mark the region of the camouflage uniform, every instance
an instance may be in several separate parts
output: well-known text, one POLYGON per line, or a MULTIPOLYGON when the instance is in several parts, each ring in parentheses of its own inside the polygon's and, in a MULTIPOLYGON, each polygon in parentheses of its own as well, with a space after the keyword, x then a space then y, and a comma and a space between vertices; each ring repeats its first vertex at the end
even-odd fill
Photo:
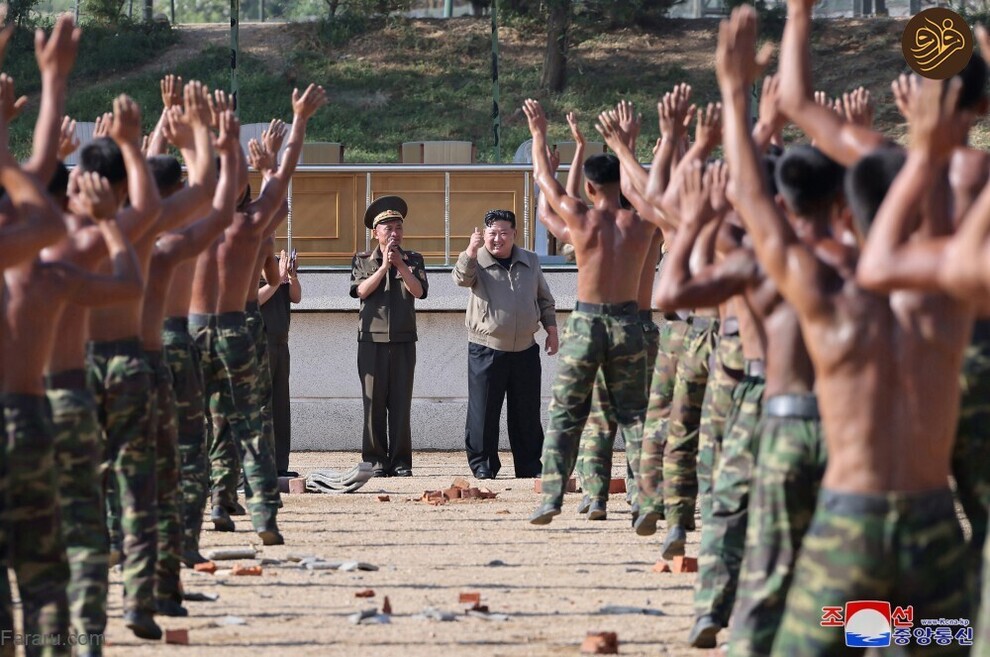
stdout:
POLYGON ((204 400, 203 377, 199 354, 189 333, 187 317, 174 317, 165 319, 163 334, 164 355, 172 376, 174 389, 180 463, 180 481, 184 552, 197 552, 209 484, 207 472, 208 464, 206 458, 206 435, 204 425, 204 400))
MULTIPOLYGON (((971 618, 971 574, 967 572, 966 546, 954 508, 952 492, 947 489, 908 493, 855 494, 821 489, 811 524, 802 544, 783 619, 770 654, 782 657, 830 657, 863 654, 861 648, 846 648, 843 628, 822 626, 822 606, 844 606, 848 600, 886 600, 893 606, 913 605, 915 618, 971 618)), ((934 642, 912 652, 927 655, 969 655, 971 649, 955 642, 943 647, 934 642)))
POLYGON ((124 610, 152 614, 155 610, 154 597, 154 580, 157 555, 157 493, 155 477, 155 444, 152 435, 151 396, 153 372, 137 338, 88 344, 87 363, 88 386, 93 392, 99 419, 106 436, 106 456, 118 496, 114 508, 120 508, 120 519, 123 537, 124 610))
MULTIPOLYGON (((263 439, 260 423, 251 425, 250 418, 258 417, 256 391, 256 360, 253 341, 247 329, 244 312, 230 312, 217 315, 190 315, 189 326, 201 354, 205 385, 213 426, 214 444, 233 439, 243 464, 246 482, 250 485, 250 494, 246 489, 248 508, 256 531, 275 530, 277 510, 280 503, 273 453, 268 442, 263 439)), ((236 492, 237 470, 225 470, 220 477, 214 477, 212 481, 213 504, 232 506, 237 498, 226 497, 232 489, 236 492)))
POLYGON ((740 657, 769 655, 781 620, 801 544, 811 522, 826 462, 826 449, 813 394, 799 396, 782 396, 769 399, 764 406, 764 416, 759 429, 759 452, 753 481, 745 548, 736 602, 733 608, 729 654, 740 657), (805 412, 781 413, 776 406, 786 397, 805 401, 805 412))
POLYGON ((741 342, 737 328, 727 332, 724 324, 716 349, 713 354, 710 369, 711 375, 702 406, 702 418, 699 430, 699 445, 697 471, 702 527, 711 520, 711 498, 713 475, 720 456, 726 421, 732 407, 732 394, 738 382, 742 379, 744 367, 741 342))
POLYGON ((975 323, 972 340, 966 351, 961 376, 961 396, 960 411, 952 460, 952 471, 956 484, 956 493, 972 528, 970 544, 970 559, 974 572, 979 572, 982 566, 982 552, 987 532, 988 509, 990 509, 990 321, 982 320, 975 323))
POLYGON ((667 426, 673 395, 677 364, 689 327, 688 323, 673 313, 666 313, 660 326, 658 350, 652 375, 643 434, 641 442, 639 469, 637 476, 637 500, 641 514, 650 511, 656 513, 662 518, 664 511, 662 488, 663 476, 663 456, 666 438, 667 426))
POLYGON ((154 371, 153 408, 152 414, 155 440, 158 514, 158 555, 156 569, 156 599, 160 601, 172 601, 178 603, 182 601, 180 576, 183 535, 181 497, 179 489, 179 460, 177 440, 176 407, 174 384, 169 366, 161 351, 148 350, 146 355, 154 371))
POLYGON ((637 433, 641 433, 646 403, 646 371, 643 333, 635 302, 601 305, 578 302, 561 335, 558 369, 549 410, 548 429, 544 445, 542 483, 543 503, 561 507, 565 481, 570 477, 576 461, 579 441, 590 408, 592 391, 599 369, 603 371, 609 396, 623 439, 631 442, 637 433))
POLYGON ((54 449, 54 434, 47 397, 40 395, 6 393, 3 402, 6 433, 5 462, 0 473, 6 483, 6 491, 0 509, 6 542, 4 547, 7 564, 14 572, 21 600, 24 634, 51 637, 50 642, 60 636, 63 644, 58 646, 26 645, 25 654, 29 657, 36 655, 70 655, 67 639, 70 623, 66 591, 71 579, 61 530, 54 449))
POLYGON ((679 525, 693 531, 698 488, 696 467, 702 406, 709 373, 709 358, 715 346, 718 332, 718 319, 693 315, 690 319, 690 330, 685 338, 684 347, 678 360, 676 379, 663 456, 663 494, 667 526, 679 525))
POLYGON ((726 422, 721 452, 714 474, 711 498, 711 521, 702 527, 701 544, 698 561, 699 575, 696 581, 694 601, 696 617, 709 615, 723 627, 727 626, 734 601, 745 543, 750 486, 757 456, 759 435, 757 428, 761 415, 762 397, 766 382, 762 375, 762 361, 747 361, 747 375, 735 388, 733 395, 733 408, 726 422))
MULTIPOLYGON (((592 397, 591 410, 581 439, 578 466, 581 487, 591 499, 606 501, 610 485, 615 438, 618 427, 614 413, 608 401, 603 373, 600 369, 596 377, 592 397)), ((659 344, 659 329, 652 319, 652 310, 640 310, 640 316, 646 348, 647 372, 651 371, 656 358, 659 344)), ((642 435, 624 446, 627 464, 626 490, 630 499, 635 499, 637 492, 635 474, 638 473, 642 435)))
MULTIPOLYGON (((257 302, 249 302, 246 311, 246 324, 254 342, 257 361, 257 388, 256 393, 259 400, 257 422, 260 422, 263 438, 269 443, 271 452, 274 456, 275 449, 274 427, 272 413, 272 380, 268 349, 267 333, 263 317, 257 302)), ((245 481, 246 492, 249 488, 249 484, 245 481)))
POLYGON ((70 581, 67 591, 72 630, 75 634, 88 636, 88 655, 98 655, 107 620, 109 551, 102 484, 106 475, 104 449, 95 402, 91 393, 85 386, 85 369, 57 373, 45 379, 54 429, 54 443, 62 530, 70 571, 70 581))

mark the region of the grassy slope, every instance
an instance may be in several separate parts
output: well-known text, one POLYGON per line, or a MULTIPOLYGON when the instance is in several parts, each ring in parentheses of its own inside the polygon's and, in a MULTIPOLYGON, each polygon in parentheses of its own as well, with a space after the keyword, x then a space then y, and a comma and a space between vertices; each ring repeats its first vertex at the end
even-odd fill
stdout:
MULTIPOLYGON (((309 139, 345 142, 350 162, 395 162, 399 142, 420 139, 463 139, 476 143, 481 161, 495 161, 491 127, 490 34, 487 22, 466 18, 448 21, 430 20, 402 21, 358 37, 343 47, 332 47, 318 39, 315 24, 290 25, 289 51, 263 59, 248 55, 240 59, 241 118, 245 122, 265 121, 276 115, 290 119, 288 97, 293 85, 314 81, 327 87, 332 105, 310 122, 309 139)), ((548 97, 537 92, 544 38, 538 26, 504 27, 501 36, 502 157, 507 161, 528 134, 519 106, 525 97, 535 94, 549 109, 552 138, 568 139, 563 113, 571 109, 578 111, 589 138, 594 136, 592 117, 622 97, 633 100, 646 114, 642 156, 658 134, 654 106, 657 96, 678 81, 692 83, 697 103, 717 100, 713 67, 716 21, 674 21, 655 33, 632 30, 595 34, 586 30, 576 33, 571 55, 570 80, 566 93, 548 97)), ((847 20, 816 24, 813 45, 817 86, 834 95, 861 83, 869 88, 878 102, 878 126, 898 138, 904 134, 889 89, 890 80, 905 67, 899 48, 904 22, 891 20, 847 20)), ((106 108, 112 97, 123 90, 154 111, 145 112, 149 128, 159 107, 157 70, 111 81, 88 64, 72 84, 69 113, 86 120, 106 108)), ((229 86, 228 49, 214 46, 188 55, 173 71, 215 86, 229 86)), ((147 60, 154 48, 131 44, 128 58, 112 56, 118 68, 147 60)), ((24 153, 32 117, 21 119, 13 137, 18 152, 24 153)), ((973 141, 981 146, 990 141, 982 126, 973 141)), ((109 56, 91 55, 102 62, 109 56)))

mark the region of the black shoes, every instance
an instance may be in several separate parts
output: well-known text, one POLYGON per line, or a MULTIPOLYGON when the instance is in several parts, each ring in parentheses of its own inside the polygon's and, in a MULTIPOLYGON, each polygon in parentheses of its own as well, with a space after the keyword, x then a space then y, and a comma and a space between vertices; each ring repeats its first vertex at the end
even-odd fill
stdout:
POLYGON ((272 530, 263 530, 258 532, 258 536, 262 539, 263 545, 267 546, 282 545, 285 543, 284 538, 276 528, 272 530))
POLYGON ((717 647, 717 635, 722 626, 710 615, 705 615, 696 619, 694 624, 689 633, 688 641, 692 647, 702 649, 709 649, 717 647))
POLYGON ((388 473, 386 469, 382 467, 375 467, 372 472, 374 477, 387 477, 388 473))
POLYGON ((541 506, 530 516, 529 521, 531 524, 538 525, 546 525, 550 523, 553 517, 561 513, 561 507, 548 503, 541 506))
POLYGON ((188 616, 188 610, 179 603, 173 600, 158 600, 156 603, 157 614, 173 617, 184 617, 188 616))
POLYGON ((246 509, 235 500, 232 505, 228 505, 225 507, 228 512, 230 516, 242 516, 246 515, 246 509))
POLYGON ((413 476, 411 468, 400 468, 393 469, 392 476, 399 477, 411 477, 413 476))
POLYGON ((660 519, 660 514, 653 511, 648 511, 637 516, 633 526, 637 535, 642 536, 651 536, 656 533, 657 523, 660 519))
POLYGON ((287 471, 282 471, 278 473, 278 477, 294 478, 298 478, 300 476, 298 472, 285 470, 287 471))
POLYGON ((235 526, 226 508, 222 505, 215 505, 212 507, 211 520, 213 522, 215 531, 231 532, 235 531, 235 526))
POLYGON ((484 467, 480 467, 475 471, 474 476, 475 478, 481 480, 494 479, 495 477, 489 469, 484 467))
POLYGON ((588 511, 588 520, 597 521, 605 520, 607 517, 606 502, 602 500, 597 499, 591 501, 588 511))
POLYGON ((588 495, 584 495, 577 508, 577 514, 587 514, 591 505, 591 499, 588 495))
POLYGON ((183 552, 181 559, 183 564, 190 568, 194 567, 196 564, 205 563, 208 561, 201 553, 195 550, 190 550, 183 552))
POLYGON ((156 641, 161 640, 163 634, 161 629, 155 622, 152 614, 145 612, 133 611, 129 611, 124 614, 125 625, 129 629, 139 638, 156 641))
POLYGON ((686 534, 686 530, 679 525, 674 525, 669 528, 663 544, 662 556, 664 560, 670 561, 677 556, 682 556, 685 554, 686 534))

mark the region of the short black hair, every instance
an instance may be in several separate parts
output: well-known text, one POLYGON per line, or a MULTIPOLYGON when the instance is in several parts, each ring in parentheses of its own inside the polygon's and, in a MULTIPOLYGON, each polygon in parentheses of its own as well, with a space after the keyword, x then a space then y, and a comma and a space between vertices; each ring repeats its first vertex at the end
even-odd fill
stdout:
POLYGON ((84 146, 79 155, 79 168, 85 172, 95 172, 107 179, 112 184, 123 182, 127 180, 127 173, 122 154, 116 143, 111 138, 103 137, 95 140, 84 146))
POLYGON ((181 166, 176 158, 170 155, 155 155, 147 159, 150 170, 153 176, 159 191, 160 192, 170 189, 182 183, 182 171, 181 166))
POLYGON ((766 178, 766 188, 768 193, 774 198, 778 193, 778 188, 776 182, 776 170, 779 159, 779 154, 773 154, 769 152, 763 158, 764 171, 766 178))
POLYGON ((985 89, 988 73, 987 66, 982 56, 973 53, 968 63, 959 74, 962 81, 962 86, 958 102, 958 110, 973 109, 985 96, 985 89))
POLYGON ((618 158, 613 153, 606 153, 604 154, 596 154, 588 157, 585 161, 583 167, 584 176, 592 183, 597 186, 601 186, 609 184, 618 183, 620 179, 620 167, 618 158))
POLYGON ((844 168, 813 146, 799 145, 790 148, 777 160, 775 168, 775 180, 778 193, 782 195, 789 210, 796 215, 808 219, 814 219, 830 207, 841 192, 844 174, 844 168))
POLYGON ((48 193, 55 198, 63 198, 67 195, 69 178, 69 173, 68 169, 62 161, 58 160, 56 163, 56 167, 47 187, 48 193))
POLYGON ((484 219, 484 225, 487 227, 491 227, 496 221, 505 221, 510 223, 511 227, 515 229, 516 223, 515 215, 511 210, 494 209, 487 212, 484 219))
POLYGON ((862 236, 867 235, 877 213, 888 191, 906 161, 906 153, 902 148, 886 147, 875 150, 862 158, 846 173, 844 185, 846 198, 858 230, 862 236))

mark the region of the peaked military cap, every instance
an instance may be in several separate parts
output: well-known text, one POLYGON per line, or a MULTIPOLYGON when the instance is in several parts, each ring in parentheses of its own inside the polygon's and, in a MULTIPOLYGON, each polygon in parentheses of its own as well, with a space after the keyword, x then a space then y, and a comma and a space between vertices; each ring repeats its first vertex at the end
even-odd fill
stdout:
POLYGON ((385 196, 375 200, 367 209, 364 218, 364 223, 368 229, 373 229, 380 223, 397 220, 403 221, 407 213, 407 203, 401 198, 397 196, 385 196))

